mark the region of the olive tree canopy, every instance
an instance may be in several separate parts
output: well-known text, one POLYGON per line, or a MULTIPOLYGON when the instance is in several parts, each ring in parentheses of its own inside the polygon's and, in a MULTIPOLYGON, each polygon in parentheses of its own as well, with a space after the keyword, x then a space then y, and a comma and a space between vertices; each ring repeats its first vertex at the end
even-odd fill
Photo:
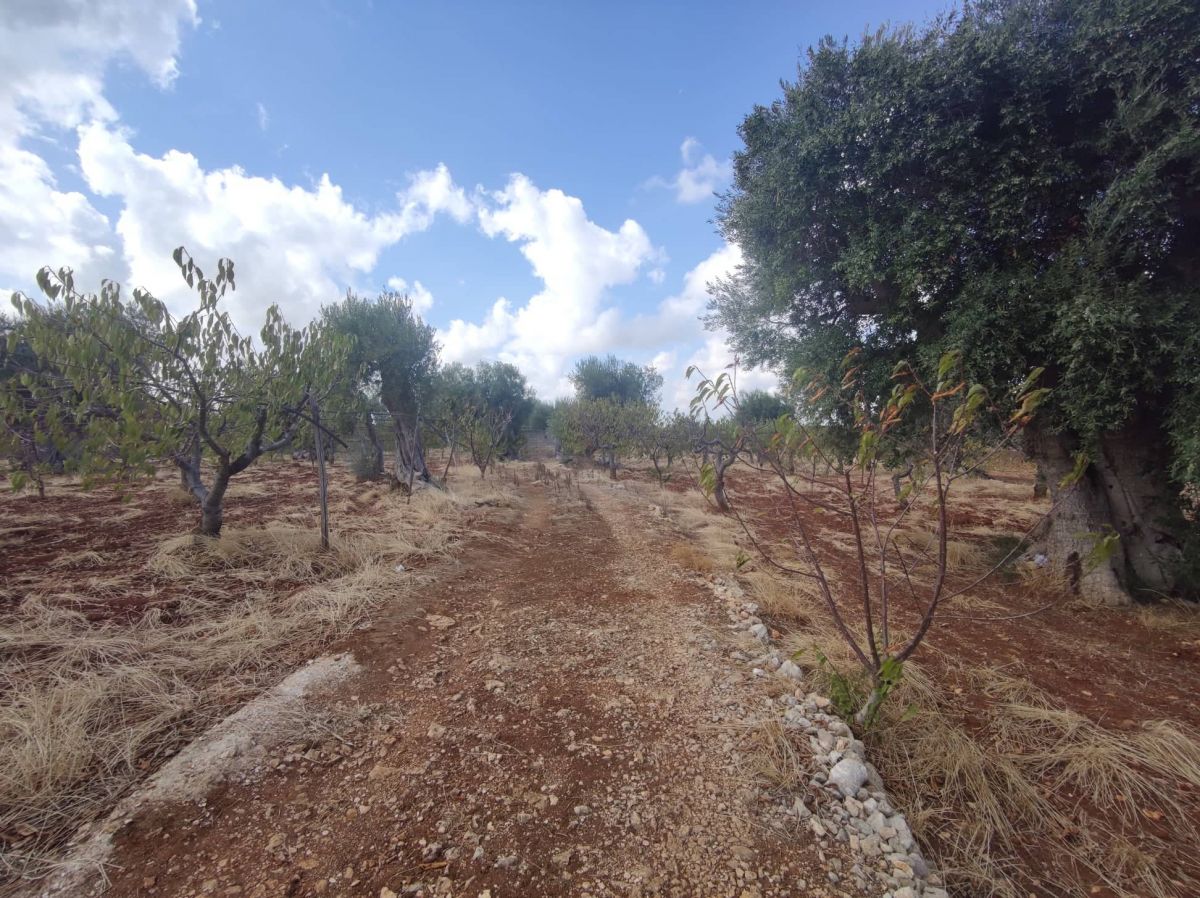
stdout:
POLYGON ((1118 534, 1117 551, 1087 578, 1089 591, 1115 603, 1131 592, 1192 592, 1200 581, 1200 565, 1188 561, 1199 543, 1184 502, 1200 481, 1200 5, 1182 0, 986 0, 920 30, 907 27, 867 35, 857 45, 826 38, 803 59, 797 78, 771 106, 754 108, 739 127, 744 146, 734 157, 734 184, 717 213, 723 234, 744 251, 744 268, 715 287, 710 318, 728 330, 745 362, 832 373, 850 348, 860 345, 869 387, 885 396, 892 367, 901 359, 934 360, 948 350, 961 350, 973 377, 1000 396, 1038 365, 1054 394, 1028 443, 1059 502, 1045 538, 1054 561, 1077 567, 1097 533, 1118 534), (1071 496, 1056 495, 1055 485, 1080 453, 1087 453, 1087 473, 1071 496))
POLYGON ((413 476, 430 481, 420 434, 421 413, 428 410, 438 359, 438 347, 433 328, 420 318, 407 295, 386 291, 374 299, 366 299, 349 292, 343 301, 322 309, 322 320, 333 330, 350 338, 350 369, 360 371, 362 385, 377 385, 380 400, 392 419, 396 448, 396 477, 404 481, 413 476))

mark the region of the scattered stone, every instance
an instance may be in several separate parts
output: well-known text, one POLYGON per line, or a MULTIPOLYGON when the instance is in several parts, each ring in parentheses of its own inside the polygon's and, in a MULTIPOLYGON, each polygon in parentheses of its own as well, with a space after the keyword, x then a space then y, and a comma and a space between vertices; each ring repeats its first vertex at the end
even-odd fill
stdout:
POLYGON ((777 669, 777 673, 786 678, 798 682, 803 682, 803 672, 801 668, 791 660, 784 660, 777 669))
POLYGON ((854 796, 867 780, 867 771, 863 762, 853 758, 844 758, 835 764, 828 773, 828 782, 838 788, 845 797, 854 796))
POLYGON ((734 856, 740 860, 748 862, 754 860, 756 854, 753 849, 742 845, 734 845, 731 850, 734 856))

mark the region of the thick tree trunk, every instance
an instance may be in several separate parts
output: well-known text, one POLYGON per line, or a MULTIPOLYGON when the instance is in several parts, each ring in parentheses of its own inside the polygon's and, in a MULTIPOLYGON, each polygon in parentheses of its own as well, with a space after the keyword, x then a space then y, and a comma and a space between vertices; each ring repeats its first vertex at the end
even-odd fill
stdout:
POLYGON ((227 490, 229 482, 229 475, 225 472, 219 471, 214 480, 213 484, 201 504, 201 520, 199 532, 203 535, 214 538, 219 537, 223 523, 223 498, 227 490))
POLYGON ((1064 436, 1040 433, 1032 434, 1031 449, 1048 486, 1055 509, 1044 530, 1045 553, 1075 591, 1109 605, 1128 605, 1133 598, 1169 593, 1174 589, 1173 566, 1179 555, 1178 545, 1163 523, 1170 509, 1170 493, 1161 434, 1146 426, 1134 426, 1102 436, 1098 452, 1077 485, 1064 494, 1059 482, 1074 469, 1075 442, 1064 436), (1118 536, 1115 548, 1107 559, 1095 559, 1097 541, 1108 533, 1118 536))
POLYGON ((396 480, 410 484, 414 478, 429 482, 431 477, 426 464, 422 444, 414 423, 405 416, 393 414, 392 418, 397 452, 395 471, 396 480))
POLYGON ((1174 591, 1177 565, 1181 557, 1181 545, 1168 524, 1172 517, 1174 498, 1167 472, 1169 462, 1166 451, 1166 438, 1159 428, 1142 426, 1106 436, 1102 441, 1095 467, 1107 493, 1115 528, 1121 537, 1127 569, 1127 585, 1134 591, 1135 597, 1150 598, 1152 593, 1168 594, 1174 591))
POLYGON ((372 448, 373 468, 376 477, 380 476, 384 469, 384 451, 373 418, 373 414, 368 411, 365 415, 365 431, 372 448))

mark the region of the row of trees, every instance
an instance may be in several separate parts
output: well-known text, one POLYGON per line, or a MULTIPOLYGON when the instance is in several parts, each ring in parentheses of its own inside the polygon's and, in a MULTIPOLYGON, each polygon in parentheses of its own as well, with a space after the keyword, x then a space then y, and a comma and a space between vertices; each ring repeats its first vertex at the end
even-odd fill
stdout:
POLYGON ((615 479, 622 459, 634 457, 649 461, 661 485, 670 479, 673 467, 680 459, 693 458, 701 465, 714 462, 717 505, 726 511, 725 473, 737 458, 740 432, 745 427, 760 429, 792 410, 792 406, 777 395, 760 390, 743 393, 729 415, 718 417, 664 411, 659 403, 663 377, 651 367, 641 367, 611 355, 603 358, 592 355, 578 362, 570 377, 576 396, 555 403, 548 425, 561 450, 568 455, 583 455, 600 463, 615 479))
POLYGON ((223 258, 209 277, 181 247, 173 256, 182 277, 198 298, 195 310, 179 317, 144 288, 125 296, 116 282, 104 281, 96 294, 79 291, 70 269, 41 269, 36 278, 45 298, 41 303, 19 293, 12 298, 20 317, 1 320, 0 373, 0 455, 10 460, 10 482, 19 489, 31 481, 41 490, 46 473, 75 473, 89 482, 127 482, 152 475, 161 464, 173 465, 199 509, 199 533, 215 537, 222 531, 224 499, 231 480, 266 454, 315 441, 326 446, 356 438, 369 448, 364 477, 382 476, 384 452, 379 423, 390 429, 395 452, 394 480, 410 487, 416 479, 437 484, 425 460, 425 444, 431 437, 453 454, 464 450, 482 474, 496 459, 516 453, 538 403, 518 369, 505 363, 439 366, 434 333, 403 295, 387 293, 370 300, 351 294, 324 309, 318 319, 302 329, 291 328, 273 305, 256 340, 240 334, 219 301, 236 286, 234 262, 223 258))

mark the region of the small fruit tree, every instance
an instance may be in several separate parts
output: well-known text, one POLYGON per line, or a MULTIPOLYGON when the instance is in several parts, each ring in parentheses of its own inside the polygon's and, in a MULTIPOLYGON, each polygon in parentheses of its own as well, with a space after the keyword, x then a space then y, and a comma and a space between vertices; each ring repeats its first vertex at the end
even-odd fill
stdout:
POLYGON ((71 270, 42 268, 36 279, 47 300, 43 305, 17 292, 12 301, 21 315, 20 334, 54 376, 40 379, 34 372, 22 376, 23 386, 35 395, 57 393, 62 413, 84 444, 73 454, 75 470, 88 481, 150 476, 162 462, 178 467, 182 484, 200 508, 199 533, 216 538, 222 529, 224 499, 231 479, 267 453, 287 446, 309 412, 312 401, 323 398, 346 369, 347 343, 316 324, 297 330, 287 325, 276 306, 269 307, 259 341, 240 335, 218 301, 236 285, 233 261, 220 259, 215 277, 207 277, 181 246, 173 255, 183 277, 200 299, 197 309, 178 317, 148 291, 139 287, 127 301, 117 283, 105 280, 98 293, 78 293, 71 270))
MULTIPOLYGON (((783 486, 780 501, 788 527, 788 540, 774 541, 717 479, 721 455, 702 466, 700 485, 710 496, 720 487, 724 508, 736 516, 754 549, 768 566, 780 572, 805 578, 814 584, 832 622, 861 667, 867 688, 854 688, 854 678, 841 677, 842 710, 869 727, 888 693, 899 681, 904 664, 921 645, 944 603, 979 584, 1008 560, 1007 556, 970 583, 951 583, 948 549, 951 527, 950 494, 955 483, 977 470, 1023 431, 1050 390, 1036 386, 1040 368, 1013 389, 1013 402, 997 402, 982 385, 966 382, 960 352, 945 352, 932 376, 925 377, 905 361, 893 370, 894 387, 886 403, 877 406, 867 401, 856 350, 844 359, 841 385, 797 374, 798 411, 782 413, 768 429, 743 413, 734 370, 711 379, 690 367, 687 375, 701 374, 692 409, 728 432, 721 449, 769 472, 783 486), (891 489, 877 489, 887 442, 905 432, 904 422, 912 417, 926 434, 911 480, 894 500, 891 489), (820 430, 820 418, 809 415, 829 393, 837 395, 858 436, 858 452, 850 462, 828 452, 820 430), (841 527, 851 538, 854 576, 842 587, 831 570, 832 560, 818 549, 823 527, 841 527), (909 519, 932 521, 933 533, 929 544, 915 548, 900 538, 909 519), (960 462, 971 437, 983 429, 992 435, 989 451, 966 466, 960 462), (819 455, 830 474, 819 480, 802 461, 819 455), (897 620, 896 598, 909 613, 897 620)), ((1078 478, 1082 463, 1063 486, 1078 478)), ((750 561, 749 556, 739 556, 739 566, 750 561)))

